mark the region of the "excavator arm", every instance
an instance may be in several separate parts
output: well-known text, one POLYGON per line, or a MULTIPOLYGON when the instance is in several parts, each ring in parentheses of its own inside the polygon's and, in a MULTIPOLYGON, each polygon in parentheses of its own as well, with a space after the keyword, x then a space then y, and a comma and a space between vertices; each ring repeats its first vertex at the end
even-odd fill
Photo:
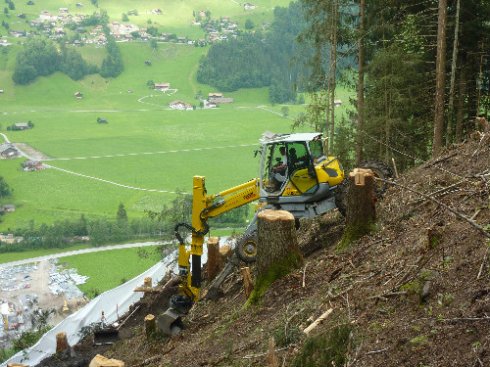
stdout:
POLYGON ((201 257, 203 253, 204 236, 208 233, 209 229, 207 222, 208 218, 213 218, 239 207, 259 199, 260 195, 259 182, 257 178, 214 195, 208 195, 205 186, 205 178, 201 176, 194 176, 193 183, 192 224, 180 223, 176 226, 175 233, 179 243, 179 255, 178 260, 179 274, 182 278, 182 282, 180 288, 180 293, 186 296, 193 302, 198 301, 201 285, 201 257), (192 238, 189 249, 184 240, 178 231, 182 226, 192 231, 192 238))

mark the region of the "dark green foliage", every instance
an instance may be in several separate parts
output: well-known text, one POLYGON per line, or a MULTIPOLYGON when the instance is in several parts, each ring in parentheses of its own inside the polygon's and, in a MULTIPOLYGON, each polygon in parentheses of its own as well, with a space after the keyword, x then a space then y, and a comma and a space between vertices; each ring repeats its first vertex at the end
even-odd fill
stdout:
POLYGON ((293 359, 292 367, 314 367, 337 366, 344 366, 347 361, 347 354, 349 350, 352 329, 350 325, 345 324, 334 328, 334 329, 327 333, 312 337, 307 339, 298 355, 293 359))
POLYGON ((255 26, 252 20, 251 19, 247 19, 245 22, 245 29, 250 30, 254 28, 255 26))
POLYGON ((107 39, 107 43, 106 48, 108 55, 103 61, 100 71, 100 75, 105 78, 110 77, 116 77, 121 74, 124 68, 120 51, 115 41, 114 37, 111 36, 109 29, 106 27, 103 29, 107 39))
POLYGON ((127 213, 123 203, 120 203, 118 208, 116 217, 118 221, 127 221, 128 219, 127 213))
POLYGON ((2 176, 0 176, 0 199, 10 196, 12 192, 12 190, 8 184, 2 176))
MULTIPOLYGON (((197 76, 199 82, 209 84, 223 91, 233 91, 240 88, 269 87, 270 102, 275 103, 295 102, 296 98, 296 93, 305 77, 305 64, 312 49, 307 45, 301 45, 296 42, 297 37, 305 27, 304 15, 300 3, 291 3, 289 8, 276 8, 274 12, 275 18, 269 32, 265 34, 259 32, 243 34, 236 39, 212 45, 206 57, 201 60, 197 76)), ((247 19, 245 27, 253 27, 253 23, 247 19)))
POLYGON ((15 83, 24 85, 30 83, 39 76, 47 76, 57 71, 62 71, 74 80, 79 80, 88 74, 96 72, 96 67, 88 64, 76 50, 66 47, 62 47, 60 53, 56 44, 52 41, 45 38, 39 37, 28 40, 17 56, 15 69, 12 78, 15 83))
POLYGON ((147 33, 152 36, 154 37, 158 36, 159 32, 157 28, 153 26, 151 26, 147 28, 147 33))
POLYGON ((209 51, 208 56, 201 61, 197 75, 197 80, 201 83, 210 84, 223 91, 234 91, 240 88, 253 88, 267 86, 270 82, 270 77, 265 70, 271 61, 261 40, 261 35, 257 34, 246 34, 238 39, 213 45, 209 51))
POLYGON ((71 48, 63 48, 61 58, 60 70, 69 76, 72 80, 78 80, 82 79, 86 75, 95 73, 98 69, 96 67, 87 63, 77 51, 71 48))

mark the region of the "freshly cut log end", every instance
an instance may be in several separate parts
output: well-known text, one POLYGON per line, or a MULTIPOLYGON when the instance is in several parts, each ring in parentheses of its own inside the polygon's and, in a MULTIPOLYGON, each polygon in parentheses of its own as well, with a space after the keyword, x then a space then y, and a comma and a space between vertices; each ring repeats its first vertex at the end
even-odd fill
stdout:
POLYGON ((258 218, 261 219, 269 221, 289 221, 293 220, 294 222, 294 217, 290 212, 283 210, 274 210, 268 209, 258 213, 258 218))

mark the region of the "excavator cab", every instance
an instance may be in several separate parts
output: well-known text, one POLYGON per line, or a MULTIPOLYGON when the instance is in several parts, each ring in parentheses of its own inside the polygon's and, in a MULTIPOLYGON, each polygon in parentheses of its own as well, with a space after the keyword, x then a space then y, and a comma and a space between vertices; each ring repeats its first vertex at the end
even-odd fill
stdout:
POLYGON ((296 134, 267 135, 262 137, 262 156, 260 186, 260 193, 261 201, 271 208, 289 210, 296 218, 317 216, 335 208, 334 195, 335 190, 344 179, 343 169, 337 158, 324 155, 323 150, 322 135, 318 133, 300 133, 296 134))

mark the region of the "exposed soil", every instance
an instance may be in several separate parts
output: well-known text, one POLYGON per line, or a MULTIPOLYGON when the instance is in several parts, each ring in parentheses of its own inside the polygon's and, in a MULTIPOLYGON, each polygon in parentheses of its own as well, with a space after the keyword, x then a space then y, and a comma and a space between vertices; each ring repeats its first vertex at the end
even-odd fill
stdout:
MULTIPOLYGON (((166 309, 169 293, 146 298, 139 309, 123 328, 122 340, 107 349, 95 349, 90 343, 76 348, 75 357, 62 360, 55 356, 39 366, 85 366, 97 352, 125 361, 128 366, 305 366, 298 358, 306 353, 312 361, 308 366, 346 365, 351 366, 490 366, 490 267, 488 256, 489 240, 486 234, 434 202, 420 195, 395 186, 388 190, 384 199, 378 202, 378 230, 355 243, 347 250, 339 252, 334 249, 342 234, 343 220, 336 212, 310 222, 303 222, 298 234, 305 257, 305 266, 276 281, 268 291, 259 305, 247 307, 239 271, 232 274, 224 285, 224 296, 219 301, 200 301, 185 319, 186 329, 179 337, 146 341, 143 329, 143 318, 148 313, 158 314, 166 309), (349 333, 338 349, 342 351, 342 362, 325 364, 324 355, 331 347, 305 352, 310 341, 333 340, 330 335, 341 327, 349 333), (306 338, 302 330, 331 307, 333 313, 306 338), (268 352, 270 337, 275 339, 277 364, 268 352)), ((488 231, 490 222, 490 148, 472 141, 453 148, 439 158, 414 169, 399 178, 398 183, 427 195, 440 190, 434 197, 488 231)))

